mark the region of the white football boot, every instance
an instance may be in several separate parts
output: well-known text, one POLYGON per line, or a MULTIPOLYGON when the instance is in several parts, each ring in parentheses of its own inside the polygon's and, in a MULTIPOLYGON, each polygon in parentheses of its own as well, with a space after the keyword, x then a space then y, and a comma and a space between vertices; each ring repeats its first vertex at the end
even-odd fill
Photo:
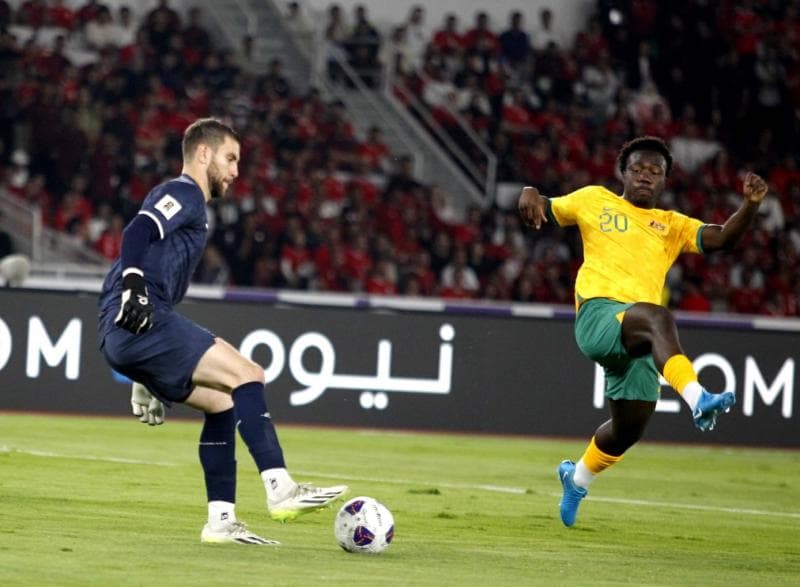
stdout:
POLYGON ((267 506, 272 519, 281 522, 292 520, 302 514, 323 509, 346 493, 348 486, 340 485, 329 487, 318 487, 305 483, 295 484, 286 491, 275 495, 268 493, 267 506))
POLYGON ((213 528, 210 524, 206 524, 201 533, 201 543, 212 544, 231 544, 254 545, 280 545, 280 542, 263 538, 248 530, 243 522, 230 522, 218 528, 213 528))

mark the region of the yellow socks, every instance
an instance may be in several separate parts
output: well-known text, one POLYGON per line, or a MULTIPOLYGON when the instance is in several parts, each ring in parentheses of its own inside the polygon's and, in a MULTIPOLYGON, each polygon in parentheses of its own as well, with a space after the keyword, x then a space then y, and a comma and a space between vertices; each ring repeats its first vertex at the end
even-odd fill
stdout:
POLYGON ((683 354, 674 355, 668 359, 663 368, 663 376, 667 381, 683 398, 693 411, 701 394, 703 389, 698 382, 698 378, 690 360, 683 354))
POLYGON ((574 478, 575 484, 584 488, 588 488, 595 475, 623 459, 623 455, 615 456, 607 454, 598 448, 595 442, 595 438, 593 437, 579 462, 577 463, 574 478))
POLYGON ((595 443, 595 439, 593 436, 581 460, 585 463, 587 468, 593 475, 597 474, 616 463, 623 458, 622 455, 616 456, 609 455, 600 450, 595 443))
POLYGON ((683 354, 674 355, 668 359, 663 368, 663 376, 672 387, 681 394, 688 383, 699 380, 690 360, 683 354))

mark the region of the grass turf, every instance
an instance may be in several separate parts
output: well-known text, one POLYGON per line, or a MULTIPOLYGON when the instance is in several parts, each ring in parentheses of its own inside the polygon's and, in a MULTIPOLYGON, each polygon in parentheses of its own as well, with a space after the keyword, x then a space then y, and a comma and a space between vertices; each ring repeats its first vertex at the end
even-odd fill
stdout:
POLYGON ((283 543, 280 547, 211 546, 199 544, 199 532, 205 520, 205 496, 196 451, 199 422, 169 420, 163 427, 149 428, 131 420, 0 414, 0 581, 4 585, 346 585, 365 583, 388 585, 485 585, 491 582, 520 585, 584 584, 599 585, 797 585, 800 577, 800 452, 643 444, 633 448, 622 462, 595 482, 573 529, 562 528, 557 511, 560 489, 554 470, 561 458, 579 458, 585 442, 278 426, 289 466, 296 478, 322 484, 349 483, 351 496, 368 494, 385 502, 396 518, 396 540, 386 552, 378 556, 347 554, 336 546, 332 534, 334 508, 281 525, 269 520, 265 507, 263 487, 245 447, 239 443, 239 491, 236 514, 255 532, 283 543))

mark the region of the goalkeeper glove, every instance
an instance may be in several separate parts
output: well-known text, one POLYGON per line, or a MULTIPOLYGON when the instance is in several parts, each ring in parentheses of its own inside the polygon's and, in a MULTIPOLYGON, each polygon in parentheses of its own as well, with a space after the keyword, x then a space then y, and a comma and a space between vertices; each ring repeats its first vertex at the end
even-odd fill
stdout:
POLYGON ((139 417, 140 422, 148 424, 152 426, 163 424, 165 417, 165 409, 164 404, 150 393, 144 385, 134 382, 132 386, 131 395, 131 403, 133 415, 139 417))
POLYGON ((121 304, 119 312, 115 319, 115 324, 135 334, 147 331, 153 324, 154 305, 150 302, 144 277, 136 273, 129 273, 123 277, 123 292, 121 298, 121 304))

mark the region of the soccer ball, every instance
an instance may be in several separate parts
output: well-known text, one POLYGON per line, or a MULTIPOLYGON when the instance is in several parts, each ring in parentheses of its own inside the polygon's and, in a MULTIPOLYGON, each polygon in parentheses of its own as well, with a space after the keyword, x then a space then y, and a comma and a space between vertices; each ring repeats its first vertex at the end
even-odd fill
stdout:
POLYGON ((350 500, 343 505, 337 514, 334 525, 334 534, 339 545, 348 552, 377 554, 385 550, 391 542, 394 536, 394 521, 391 512, 380 502, 370 497, 360 496, 350 500))

